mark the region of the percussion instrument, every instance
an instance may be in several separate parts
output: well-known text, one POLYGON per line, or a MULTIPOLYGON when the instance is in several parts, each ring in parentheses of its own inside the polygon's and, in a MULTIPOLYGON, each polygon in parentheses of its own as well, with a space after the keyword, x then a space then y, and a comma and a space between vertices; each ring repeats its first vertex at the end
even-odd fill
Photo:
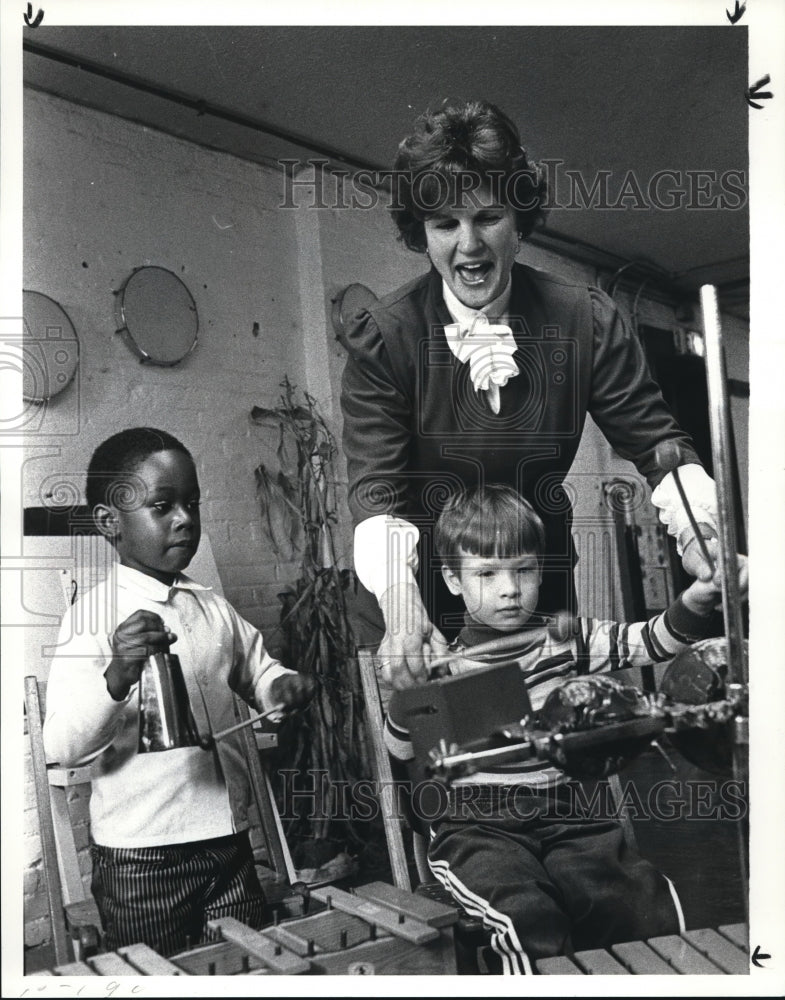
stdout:
POLYGON ((731 728, 746 712, 747 686, 727 682, 724 639, 707 639, 677 655, 667 667, 656 695, 604 673, 571 677, 550 693, 537 713, 531 710, 522 673, 516 662, 481 668, 398 693, 401 722, 408 728, 415 754, 414 777, 431 777, 448 783, 487 767, 499 768, 534 759, 557 765, 573 778, 603 778, 620 770, 657 738, 665 734, 688 760, 721 774, 731 769, 731 728))
POLYGON ((264 712, 256 714, 218 732, 200 734, 193 714, 185 680, 178 656, 168 652, 157 652, 148 657, 140 675, 139 685, 138 734, 138 750, 140 754, 196 746, 209 751, 220 741, 240 730, 283 712, 279 704, 264 712))
POLYGON ((538 973, 544 975, 740 975, 749 974, 748 928, 746 924, 734 924, 712 929, 686 931, 680 935, 669 935, 642 941, 625 942, 610 946, 608 950, 600 949, 578 952, 569 957, 561 956, 536 960, 535 965, 538 973))
POLYGON ((257 932, 231 916, 207 921, 214 940, 165 959, 147 945, 137 944, 55 967, 44 975, 67 976, 228 975, 451 975, 456 973, 453 927, 460 917, 456 907, 398 889, 385 883, 377 882, 357 887, 352 893, 331 886, 311 890, 300 898, 301 914, 280 919, 257 932))
POLYGON ((23 400, 37 404, 45 404, 67 388, 76 378, 79 364, 80 346, 78 335, 69 316, 59 304, 48 296, 36 291, 23 290, 24 327, 22 365, 23 380, 22 387, 23 400))
POLYGON ((187 690, 178 656, 167 652, 157 652, 148 657, 142 670, 139 681, 138 736, 138 753, 148 753, 199 745, 198 732, 191 713, 187 690))
MULTIPOLYGON (((229 917, 213 922, 221 941, 200 946, 166 959, 144 944, 133 945, 35 974, 44 976, 269 975, 380 975, 454 975, 455 970, 450 924, 457 918, 454 910, 418 896, 411 896, 379 882, 358 889, 355 897, 330 888, 323 891, 322 902, 334 893, 331 910, 326 905, 315 915, 288 920, 258 932, 229 917), (393 914, 393 923, 386 927, 375 921, 393 914), (399 910, 390 901, 397 893, 399 910)), ((638 941, 625 942, 598 949, 534 960, 537 975, 749 975, 748 925, 740 923, 638 941)))
POLYGON ((146 265, 135 269, 116 293, 115 310, 118 323, 117 332, 141 363, 168 367, 176 365, 187 357, 196 348, 199 324, 196 304, 190 292, 181 279, 166 268, 146 265))

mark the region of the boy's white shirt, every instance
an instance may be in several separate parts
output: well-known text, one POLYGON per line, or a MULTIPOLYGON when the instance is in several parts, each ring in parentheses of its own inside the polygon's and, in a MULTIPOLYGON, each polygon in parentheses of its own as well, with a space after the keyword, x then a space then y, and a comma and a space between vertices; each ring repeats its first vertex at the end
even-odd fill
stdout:
MULTIPOLYGON (((358 523, 354 533, 354 560, 357 576, 369 591, 379 598, 392 586, 409 583, 416 585, 415 575, 418 565, 417 545, 419 540, 419 529, 404 518, 382 513, 358 523)), ((678 553, 682 554, 693 532, 672 472, 667 474, 652 493, 652 502, 657 509, 661 521, 676 540, 678 553)), ((689 464, 679 468, 680 479, 693 511, 696 521, 708 525, 716 534, 717 520, 717 501, 715 483, 698 464, 689 464)), ((443 282, 443 298, 451 317, 464 330, 470 328, 477 313, 461 303, 443 282)), ((509 283, 504 292, 483 310, 504 324, 511 289, 509 283)), ((460 361, 461 357, 453 342, 448 340, 452 352, 460 361)), ((499 386, 492 386, 492 392, 500 393, 499 386)))
POLYGON ((273 707, 268 697, 273 680, 289 671, 266 653, 261 633, 236 613, 229 603, 209 589, 182 575, 171 588, 131 568, 118 565, 108 584, 101 584, 84 594, 64 617, 48 680, 44 740, 48 760, 68 767, 92 761, 91 834, 96 843, 113 847, 148 847, 220 837, 248 827, 249 780, 241 742, 230 737, 208 752, 198 746, 138 755, 138 685, 134 685, 124 702, 112 700, 103 675, 112 657, 108 634, 137 609, 154 611, 178 637, 171 651, 177 654, 187 681, 193 710, 201 733, 216 732, 236 722, 229 676, 238 693, 261 710, 273 707))

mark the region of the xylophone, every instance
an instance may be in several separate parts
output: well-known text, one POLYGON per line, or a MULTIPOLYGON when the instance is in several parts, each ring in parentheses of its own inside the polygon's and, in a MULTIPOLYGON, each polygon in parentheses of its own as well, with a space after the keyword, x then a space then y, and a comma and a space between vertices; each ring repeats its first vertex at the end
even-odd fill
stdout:
MULTIPOLYGON (((35 975, 70 976, 340 975, 454 975, 456 971, 445 932, 440 930, 438 947, 412 941, 406 946, 385 931, 377 931, 376 939, 369 938, 369 929, 351 920, 326 919, 323 913, 289 925, 279 925, 277 934, 254 931, 232 918, 214 922, 223 940, 165 959, 146 945, 139 944, 57 967, 35 975), (275 941, 286 941, 277 951, 275 941)), ((540 959, 534 963, 538 974, 547 976, 724 975, 746 975, 750 972, 746 924, 729 924, 714 930, 695 930, 645 941, 628 941, 603 949, 540 959)))
MULTIPOLYGON (((451 929, 456 917, 455 910, 379 883, 357 888, 355 897, 334 889, 325 890, 323 901, 332 895, 332 903, 311 916, 289 920, 257 933, 231 917, 215 921, 212 926, 222 939, 166 959, 145 945, 138 944, 62 966, 37 975, 80 976, 300 975, 305 974, 358 975, 390 974, 421 975, 447 975, 456 974, 451 929)), ((682 934, 612 945, 607 951, 599 949, 537 960, 534 965, 539 975, 747 975, 750 971, 747 924, 732 924, 717 928, 686 931, 682 934)))
POLYGON ((448 975, 456 973, 453 927, 460 917, 455 907, 378 882, 356 887, 352 893, 334 887, 312 889, 300 906, 305 912, 256 931, 234 918, 222 917, 207 923, 216 940, 165 959, 145 944, 137 944, 55 967, 42 975, 66 976, 237 975, 294 975, 315 974, 344 975, 448 975))
POLYGON ((747 924, 724 925, 716 930, 709 929, 686 931, 681 935, 670 935, 637 942, 628 942, 612 945, 608 951, 601 949, 579 952, 570 957, 563 956, 541 959, 535 963, 539 974, 550 975, 699 975, 740 975, 749 974, 750 968, 747 924))

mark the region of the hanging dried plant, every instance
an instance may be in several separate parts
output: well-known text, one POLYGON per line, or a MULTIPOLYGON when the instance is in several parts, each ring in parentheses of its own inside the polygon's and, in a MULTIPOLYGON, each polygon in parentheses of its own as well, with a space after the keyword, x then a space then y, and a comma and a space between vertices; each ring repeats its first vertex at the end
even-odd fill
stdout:
POLYGON ((347 611, 347 596, 356 584, 353 571, 338 567, 335 551, 337 488, 334 465, 337 448, 332 434, 321 415, 316 402, 307 392, 298 403, 297 390, 285 377, 279 406, 272 408, 253 407, 251 416, 256 424, 278 429, 277 470, 260 465, 255 472, 263 525, 276 555, 288 561, 299 561, 298 579, 279 595, 282 603, 279 637, 283 662, 317 679, 316 694, 308 711, 280 728, 277 761, 280 770, 299 772, 298 791, 313 785, 313 795, 287 796, 283 817, 287 838, 297 864, 316 867, 339 851, 366 848, 378 837, 369 834, 368 824, 359 824, 347 807, 347 790, 372 773, 364 725, 363 704, 353 637, 347 611))

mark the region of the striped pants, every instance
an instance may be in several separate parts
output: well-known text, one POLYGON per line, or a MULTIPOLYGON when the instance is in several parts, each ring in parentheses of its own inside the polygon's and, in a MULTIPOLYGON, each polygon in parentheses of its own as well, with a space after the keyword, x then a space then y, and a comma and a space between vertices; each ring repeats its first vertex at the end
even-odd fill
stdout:
POLYGON ((91 844, 93 866, 92 889, 102 920, 106 947, 111 950, 135 943, 145 943, 164 956, 184 950, 204 939, 207 920, 230 915, 257 929, 265 922, 266 904, 257 875, 247 832, 210 840, 148 848, 114 848, 91 844))
POLYGON ((684 929, 681 908, 672 883, 626 844, 620 825, 611 819, 583 820, 554 816, 548 809, 546 796, 530 795, 529 807, 543 806, 538 815, 527 814, 527 818, 502 808, 495 815, 476 799, 468 815, 451 816, 434 824, 427 857, 433 874, 469 914, 479 917, 490 931, 495 969, 504 974, 532 974, 534 959, 607 946, 614 943, 676 933, 684 929))

